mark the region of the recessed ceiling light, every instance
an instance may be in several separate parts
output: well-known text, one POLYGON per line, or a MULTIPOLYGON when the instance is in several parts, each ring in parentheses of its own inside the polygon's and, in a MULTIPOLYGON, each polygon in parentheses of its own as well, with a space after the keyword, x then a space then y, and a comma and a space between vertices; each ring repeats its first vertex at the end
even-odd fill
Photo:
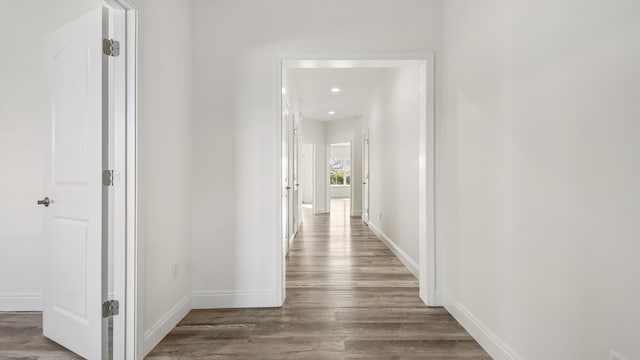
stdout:
POLYGON ((329 115, 334 115, 335 113, 335 111, 329 111, 329 115))
POLYGON ((336 87, 332 88, 331 87, 331 92, 336 93, 340 92, 341 90, 340 88, 336 87))

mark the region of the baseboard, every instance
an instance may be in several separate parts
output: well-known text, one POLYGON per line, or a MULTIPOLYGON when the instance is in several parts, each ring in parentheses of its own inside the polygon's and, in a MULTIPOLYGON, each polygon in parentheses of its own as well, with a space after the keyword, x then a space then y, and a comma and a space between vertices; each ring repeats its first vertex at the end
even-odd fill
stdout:
POLYGON ((143 349, 145 356, 155 348, 168 333, 188 314, 191 309, 191 296, 186 296, 175 305, 147 331, 145 332, 143 345, 143 349))
POLYGON ((458 302, 451 302, 446 298, 444 302, 447 310, 471 335, 484 349, 494 360, 523 360, 523 358, 518 354, 476 317, 464 306, 458 302))
POLYGON ((292 236, 291 236, 288 242, 288 246, 289 252, 292 247, 296 237, 297 233, 297 232, 292 236))
POLYGON ((43 311, 43 301, 41 293, 0 293, 0 311, 9 312, 32 311, 43 311))
POLYGON ((369 228, 396 256, 414 276, 417 279, 419 279, 419 267, 417 263, 412 259, 390 238, 378 227, 373 223, 369 221, 368 226, 369 228))
POLYGON ((235 308, 271 307, 278 307, 282 305, 276 301, 277 297, 275 291, 200 291, 193 293, 192 300, 192 309, 235 308))
POLYGON ((360 210, 354 210, 351 212, 351 216, 362 216, 362 211, 360 210))
POLYGON ((435 298, 435 306, 444 306, 445 303, 444 296, 440 290, 436 289, 435 298))

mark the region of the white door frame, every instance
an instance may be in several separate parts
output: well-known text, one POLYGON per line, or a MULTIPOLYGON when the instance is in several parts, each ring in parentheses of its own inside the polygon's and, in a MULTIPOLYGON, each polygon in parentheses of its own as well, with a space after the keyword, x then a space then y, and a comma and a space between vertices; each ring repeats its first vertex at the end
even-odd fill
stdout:
POLYGON ((131 360, 143 358, 142 315, 141 302, 142 296, 142 264, 143 256, 137 235, 137 136, 138 132, 137 115, 137 85, 138 13, 135 3, 131 0, 104 0, 112 9, 119 13, 115 18, 114 38, 122 43, 120 49, 125 61, 115 63, 114 69, 115 99, 115 110, 117 118, 124 118, 125 122, 114 121, 114 170, 116 170, 116 184, 113 188, 114 194, 114 262, 114 298, 120 301, 120 313, 114 319, 113 357, 131 360))
POLYGON ((368 225, 369 221, 369 215, 368 211, 370 198, 369 195, 369 177, 368 175, 370 171, 369 166, 369 158, 370 154, 369 141, 369 128, 363 130, 362 137, 362 152, 361 175, 361 183, 362 189, 361 193, 362 199, 362 218, 364 223, 368 225), (365 184, 367 189, 365 197, 365 190, 364 192, 365 184), (366 214, 366 220, 364 219, 366 214))
MULTIPOLYGON (((436 262, 435 210, 435 55, 432 51, 419 53, 377 53, 343 54, 283 54, 276 56, 276 109, 275 126, 278 146, 275 150, 274 157, 277 165, 281 157, 280 119, 282 99, 283 75, 287 69, 306 68, 352 68, 359 67, 374 68, 411 66, 420 68, 421 84, 419 154, 419 250, 419 273, 420 297, 429 306, 441 306, 441 301, 437 293, 441 285, 436 283, 436 274, 442 270, 442 265, 436 262)), ((284 273, 286 269, 282 252, 276 250, 276 285, 276 293, 282 294, 278 302, 283 305, 285 296, 284 273)), ((278 164, 276 187, 274 193, 279 202, 281 179, 280 181, 281 168, 278 164)), ((280 247, 281 231, 276 225, 275 243, 280 247)), ((281 211, 276 211, 276 224, 281 224, 281 211)))
POLYGON ((293 128, 292 131, 292 161, 293 159, 292 173, 293 185, 292 183, 293 197, 294 222, 293 226, 294 230, 292 235, 290 238, 289 249, 291 249, 293 242, 299 231, 301 223, 301 204, 302 202, 300 192, 300 165, 299 161, 300 157, 300 125, 297 117, 292 113, 293 128))
MULTIPOLYGON (((331 166, 330 168, 331 152, 331 146, 339 144, 349 144, 349 152, 351 168, 351 183, 349 186, 350 212, 349 216, 353 216, 353 200, 354 196, 353 175, 353 150, 354 152, 353 140, 349 139, 350 140, 327 143, 326 168, 325 178, 330 179, 331 166)), ((328 180, 325 192, 326 194, 327 213, 331 213, 331 202, 332 198, 331 191, 331 184, 329 179, 328 180)))
POLYGON ((317 214, 317 205, 318 201, 317 196, 316 185, 317 181, 316 172, 317 161, 316 156, 316 144, 311 143, 311 156, 312 172, 311 170, 312 178, 311 176, 312 181, 311 185, 312 189, 312 214, 317 214))
MULTIPOLYGON (((355 143, 360 140, 354 137, 349 141, 350 147, 350 172, 351 176, 350 183, 350 217, 357 216, 354 210, 355 208, 355 190, 358 185, 354 183, 355 175, 354 167, 355 161, 355 143)), ((362 173, 362 165, 360 162, 360 173, 362 173)))
POLYGON ((283 98, 283 104, 280 126, 281 132, 281 157, 281 170, 282 176, 281 181, 282 207, 281 209, 283 217, 287 217, 281 222, 283 230, 287 234, 282 234, 282 251, 284 257, 288 254, 290 243, 290 235, 292 212, 290 206, 292 202, 291 197, 291 185, 292 181, 291 170, 291 159, 290 155, 291 151, 290 137, 290 112, 289 105, 286 98, 283 98))
MULTIPOLYGON (((302 143, 302 149, 305 149, 305 146, 308 145, 310 149, 310 153, 306 153, 309 158, 305 157, 303 163, 304 168, 303 175, 303 192, 302 199, 304 199, 307 188, 311 188, 311 196, 312 212, 315 216, 316 200, 316 191, 315 187, 316 179, 315 177, 316 173, 316 165, 315 152, 316 145, 313 143, 302 143), (305 182, 306 177, 304 174, 308 171, 307 167, 310 166, 311 180, 312 181, 310 184, 305 182)), ((301 220, 303 219, 302 212, 300 213, 301 220)))

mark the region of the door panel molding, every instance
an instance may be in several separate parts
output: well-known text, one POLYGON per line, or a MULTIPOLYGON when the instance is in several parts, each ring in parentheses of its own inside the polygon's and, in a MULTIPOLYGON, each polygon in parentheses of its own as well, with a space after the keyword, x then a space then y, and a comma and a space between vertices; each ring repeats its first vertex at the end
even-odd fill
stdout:
POLYGON ((98 359, 104 357, 107 349, 103 344, 107 324, 102 317, 101 307, 107 296, 105 237, 106 225, 104 219, 108 204, 103 201, 102 171, 106 143, 103 138, 103 127, 109 116, 103 104, 108 103, 108 60, 102 53, 102 39, 108 36, 108 8, 100 7, 65 25, 47 36, 47 60, 49 79, 49 118, 47 122, 48 155, 46 159, 45 194, 51 201, 45 212, 45 259, 43 335, 86 358, 98 359))

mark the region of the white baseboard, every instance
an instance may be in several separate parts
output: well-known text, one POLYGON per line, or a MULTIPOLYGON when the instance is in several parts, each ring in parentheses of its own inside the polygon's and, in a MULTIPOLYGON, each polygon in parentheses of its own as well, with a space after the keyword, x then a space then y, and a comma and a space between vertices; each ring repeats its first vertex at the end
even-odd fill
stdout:
POLYGON ((0 311, 10 312, 31 311, 43 311, 43 301, 41 293, 0 293, 0 311))
POLYGON ((191 310, 191 296, 186 296, 176 304, 148 330, 145 332, 143 344, 143 349, 145 356, 158 345, 161 341, 191 310))
POLYGON ((362 216, 362 210, 354 210, 351 212, 351 216, 362 216))
POLYGON ((445 302, 444 296, 442 292, 440 290, 436 289, 435 298, 435 306, 444 306, 445 302))
POLYGON ((192 298, 192 309, 199 309, 232 308, 274 307, 278 307, 282 305, 278 303, 275 291, 201 291, 199 292, 194 292, 192 298))
POLYGON ((368 224, 369 229, 384 243, 416 278, 419 279, 419 268, 417 263, 412 259, 391 239, 376 225, 370 221, 368 224))
POLYGON ((511 348, 500 338, 483 323, 468 310, 465 306, 458 302, 452 302, 445 298, 444 301, 446 310, 459 322, 484 349, 494 360, 523 360, 523 358, 511 348))
POLYGON ((295 239, 295 238, 297 234, 297 232, 292 236, 291 236, 288 242, 288 246, 289 252, 292 247, 295 239))

